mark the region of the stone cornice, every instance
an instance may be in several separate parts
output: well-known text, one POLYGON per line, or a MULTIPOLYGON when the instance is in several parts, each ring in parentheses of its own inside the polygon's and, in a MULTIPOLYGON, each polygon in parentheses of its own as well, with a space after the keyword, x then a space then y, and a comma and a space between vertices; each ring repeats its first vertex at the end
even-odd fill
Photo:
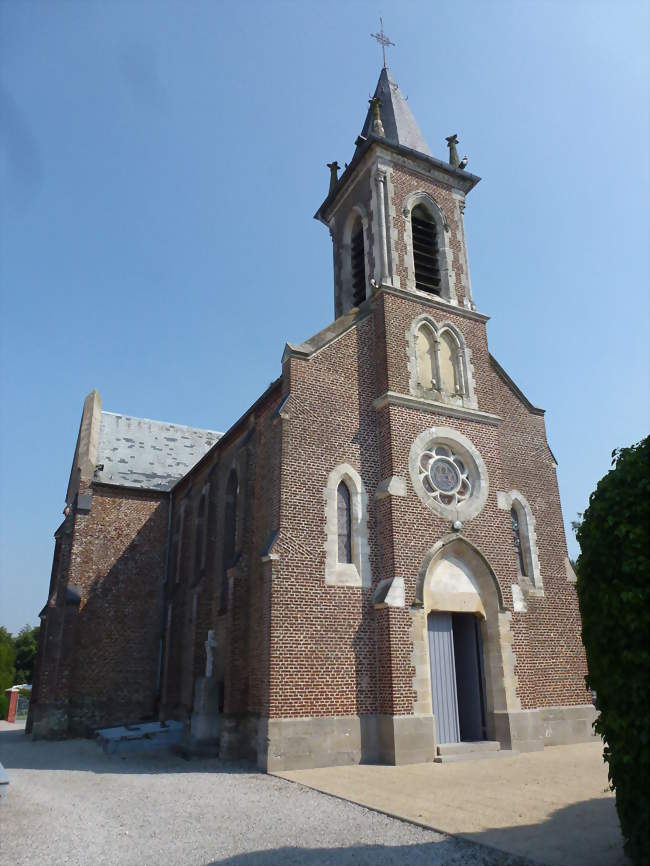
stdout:
POLYGON ((498 426, 501 420, 500 416, 474 409, 455 406, 414 396, 391 391, 387 391, 373 402, 374 409, 380 410, 388 405, 395 405, 433 414, 461 418, 491 425, 498 426))
POLYGON ((454 304, 448 302, 441 298, 433 297, 422 292, 392 287, 385 284, 383 284, 376 289, 376 295, 382 293, 394 295, 428 307, 466 318, 471 319, 485 323, 489 321, 490 317, 476 311, 454 304))

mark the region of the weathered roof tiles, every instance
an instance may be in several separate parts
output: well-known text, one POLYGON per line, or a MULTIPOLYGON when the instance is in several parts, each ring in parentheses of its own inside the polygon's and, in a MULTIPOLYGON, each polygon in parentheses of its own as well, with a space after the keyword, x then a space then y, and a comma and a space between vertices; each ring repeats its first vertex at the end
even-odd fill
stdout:
POLYGON ((222 434, 218 432, 128 416, 102 411, 101 416, 97 465, 93 478, 95 482, 150 490, 169 491, 219 439, 222 434))

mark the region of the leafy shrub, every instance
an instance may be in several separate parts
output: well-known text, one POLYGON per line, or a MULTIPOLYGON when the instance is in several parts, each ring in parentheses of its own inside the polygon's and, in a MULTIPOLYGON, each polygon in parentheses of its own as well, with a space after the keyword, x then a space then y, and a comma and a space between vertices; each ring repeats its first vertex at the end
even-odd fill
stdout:
POLYGON ((0 627, 0 719, 6 718, 8 703, 8 699, 4 691, 14 685, 14 676, 15 670, 14 666, 15 652, 12 636, 4 627, 0 627))
POLYGON ((612 455, 613 468, 598 483, 577 532, 581 553, 577 563, 577 589, 583 626, 582 633, 589 669, 588 686, 596 691, 600 714, 595 728, 605 742, 604 758, 607 763, 611 788, 616 791, 616 806, 624 838, 626 852, 636 864, 650 864, 649 828, 650 824, 650 507, 650 436, 634 446, 614 451, 612 455))

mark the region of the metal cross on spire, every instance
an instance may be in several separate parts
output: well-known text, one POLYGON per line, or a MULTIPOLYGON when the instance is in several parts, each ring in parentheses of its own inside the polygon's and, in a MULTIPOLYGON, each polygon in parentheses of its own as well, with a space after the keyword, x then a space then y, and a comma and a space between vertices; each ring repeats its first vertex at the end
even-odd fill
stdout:
POLYGON ((380 31, 377 33, 370 34, 382 47, 383 67, 387 68, 385 48, 389 46, 396 46, 385 34, 383 28, 383 20, 380 16, 380 31))

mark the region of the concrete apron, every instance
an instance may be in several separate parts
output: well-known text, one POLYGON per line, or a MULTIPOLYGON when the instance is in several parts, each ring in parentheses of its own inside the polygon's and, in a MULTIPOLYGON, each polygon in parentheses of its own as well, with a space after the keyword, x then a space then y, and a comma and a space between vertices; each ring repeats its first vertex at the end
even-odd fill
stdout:
POLYGON ((614 796, 609 790, 601 742, 552 747, 497 761, 482 761, 451 764, 414 764, 402 766, 358 765, 276 772, 277 776, 419 825, 485 845, 550 866, 622 866, 629 862, 624 858, 614 796))

